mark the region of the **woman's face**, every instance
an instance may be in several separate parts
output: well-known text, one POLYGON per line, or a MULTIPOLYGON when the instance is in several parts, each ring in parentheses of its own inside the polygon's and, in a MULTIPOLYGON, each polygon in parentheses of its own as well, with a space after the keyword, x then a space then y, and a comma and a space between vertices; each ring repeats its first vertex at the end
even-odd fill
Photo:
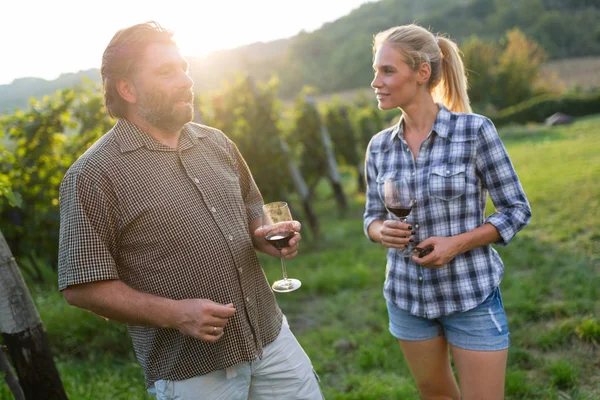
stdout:
POLYGON ((396 108, 404 108, 408 105, 415 99, 417 92, 417 72, 412 70, 404 60, 402 54, 388 43, 384 43, 377 50, 374 56, 373 67, 375 75, 371 85, 375 90, 378 102, 378 107, 382 110, 388 110, 396 108))

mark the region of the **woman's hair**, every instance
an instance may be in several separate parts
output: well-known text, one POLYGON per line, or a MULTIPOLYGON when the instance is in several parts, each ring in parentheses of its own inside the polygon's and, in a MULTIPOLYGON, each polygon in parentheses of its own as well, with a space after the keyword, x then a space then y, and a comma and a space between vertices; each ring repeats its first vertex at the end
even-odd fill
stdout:
POLYGON ((147 47, 152 44, 159 43, 175 44, 172 32, 163 28, 153 20, 145 23, 139 24, 120 30, 115 34, 105 50, 102 58, 101 73, 103 86, 104 104, 110 117, 121 118, 125 116, 127 104, 117 91, 116 83, 119 79, 130 78, 135 71, 147 47))
POLYGON ((463 63, 457 45, 452 41, 444 37, 436 36, 426 29, 414 24, 392 27, 375 35, 373 46, 373 54, 385 43, 389 43, 401 53, 406 63, 416 72, 424 61, 431 66, 431 74, 428 84, 435 101, 441 103, 451 111, 460 112, 471 112, 467 90, 467 80, 463 63))

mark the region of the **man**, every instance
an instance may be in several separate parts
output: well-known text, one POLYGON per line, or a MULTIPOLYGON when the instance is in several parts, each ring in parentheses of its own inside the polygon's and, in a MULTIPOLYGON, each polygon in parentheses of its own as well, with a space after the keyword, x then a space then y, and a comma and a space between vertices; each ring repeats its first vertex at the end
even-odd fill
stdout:
MULTIPOLYGON (((75 162, 65 176, 61 185, 61 220, 59 262, 59 288, 69 303, 108 318, 128 324, 137 358, 144 370, 148 391, 161 399, 321 399, 322 395, 310 361, 292 334, 260 267, 256 250, 278 257, 280 253, 264 239, 265 230, 261 226, 263 201, 245 162, 234 144, 218 130, 193 123, 193 82, 187 74, 188 63, 181 55, 169 32, 153 22, 133 26, 117 32, 104 52, 101 69, 106 109, 111 116, 118 118, 116 125, 75 162)), ((300 224, 294 221, 295 236, 282 254, 289 259, 297 254, 300 224)))

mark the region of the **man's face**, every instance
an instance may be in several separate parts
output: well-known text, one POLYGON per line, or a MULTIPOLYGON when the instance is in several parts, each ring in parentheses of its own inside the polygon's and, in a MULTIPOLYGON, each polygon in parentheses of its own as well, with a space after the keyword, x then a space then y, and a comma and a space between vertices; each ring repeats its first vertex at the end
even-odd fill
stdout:
POLYGON ((179 131, 185 124, 193 119, 193 94, 192 90, 193 82, 187 73, 188 63, 181 55, 176 46, 172 44, 152 44, 146 49, 144 57, 139 64, 138 70, 133 81, 136 94, 136 102, 133 107, 140 117, 153 126, 167 132, 179 131))

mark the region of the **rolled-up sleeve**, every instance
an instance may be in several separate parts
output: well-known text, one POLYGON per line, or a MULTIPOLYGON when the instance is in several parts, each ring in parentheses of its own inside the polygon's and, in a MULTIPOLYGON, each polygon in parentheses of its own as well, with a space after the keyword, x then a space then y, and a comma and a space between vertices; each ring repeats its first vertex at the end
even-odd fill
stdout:
POLYGON ((489 119, 485 119, 479 131, 477 147, 478 154, 477 161, 477 171, 489 193, 496 210, 497 211, 488 217, 485 222, 494 225, 502 238, 496 244, 503 246, 509 243, 514 236, 530 222, 532 213, 531 208, 513 165, 506 149, 499 137, 495 127, 489 119))
POLYGON ((364 216, 364 232, 367 237, 372 240, 369 236, 368 231, 370 224, 376 220, 385 220, 387 217, 387 211, 383 202, 382 202, 378 192, 377 177, 378 173, 377 169, 376 156, 377 154, 372 151, 373 145, 373 140, 371 140, 366 152, 365 170, 366 188, 366 202, 364 216))

